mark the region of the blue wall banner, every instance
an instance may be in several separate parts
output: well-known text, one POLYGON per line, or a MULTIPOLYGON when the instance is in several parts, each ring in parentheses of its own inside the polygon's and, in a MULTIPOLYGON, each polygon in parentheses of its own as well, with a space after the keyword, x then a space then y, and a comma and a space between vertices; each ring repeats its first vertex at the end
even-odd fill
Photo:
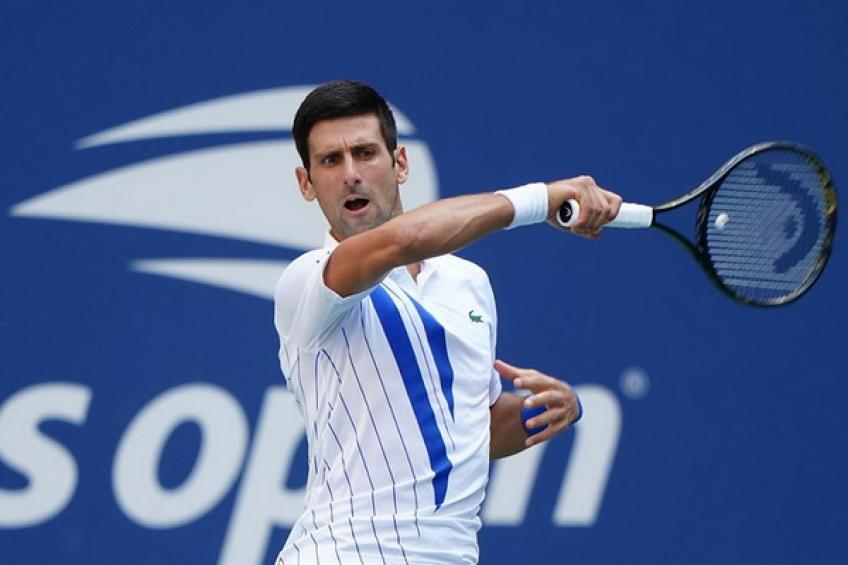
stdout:
MULTIPOLYGON (((147 2, 42 3, 9 0, 0 6, 0 259, 0 563, 11 564, 171 563, 272 564, 301 510, 307 472, 304 424, 279 368, 272 301, 277 275, 299 253, 322 245, 326 224, 317 206, 302 200, 292 171, 299 163, 291 132, 294 111, 314 84, 350 77, 371 83, 391 101, 412 170, 401 194, 407 209, 441 198, 585 174, 631 201, 658 204, 695 187, 739 149, 769 139, 796 140, 819 151, 843 194, 848 193, 848 7, 842 3, 518 2, 418 4, 147 2)), ((848 563, 848 375, 846 235, 838 229, 830 263, 811 293, 786 308, 762 309, 743 307, 719 293, 685 251, 654 230, 609 230, 596 242, 533 226, 494 234, 458 253, 486 268, 498 301, 498 356, 514 365, 534 367, 572 383, 583 401, 584 417, 576 427, 552 441, 492 464, 479 537, 481 563, 655 564, 848 563)), ((693 233, 694 208, 673 214, 674 228, 693 233)))

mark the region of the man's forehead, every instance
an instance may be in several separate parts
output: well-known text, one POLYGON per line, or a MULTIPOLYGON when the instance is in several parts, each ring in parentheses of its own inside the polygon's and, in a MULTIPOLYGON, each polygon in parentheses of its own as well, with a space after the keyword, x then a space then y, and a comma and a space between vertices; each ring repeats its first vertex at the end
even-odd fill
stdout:
POLYGON ((310 132, 308 141, 311 152, 321 152, 345 146, 382 142, 382 136, 378 118, 373 114, 366 114, 318 121, 314 124, 310 132))

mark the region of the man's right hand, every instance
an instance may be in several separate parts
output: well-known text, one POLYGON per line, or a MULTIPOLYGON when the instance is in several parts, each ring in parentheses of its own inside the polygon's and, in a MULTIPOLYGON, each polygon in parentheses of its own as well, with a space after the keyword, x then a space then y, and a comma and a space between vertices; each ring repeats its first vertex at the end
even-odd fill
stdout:
POLYGON ((600 188, 592 177, 586 176, 581 176, 570 179, 560 180, 547 183, 549 200, 548 223, 560 230, 591 239, 597 239, 603 226, 617 216, 622 202, 621 197, 614 193, 600 188), (556 219, 556 214, 562 204, 571 199, 576 199, 580 206, 580 215, 574 224, 570 227, 562 227, 556 219))

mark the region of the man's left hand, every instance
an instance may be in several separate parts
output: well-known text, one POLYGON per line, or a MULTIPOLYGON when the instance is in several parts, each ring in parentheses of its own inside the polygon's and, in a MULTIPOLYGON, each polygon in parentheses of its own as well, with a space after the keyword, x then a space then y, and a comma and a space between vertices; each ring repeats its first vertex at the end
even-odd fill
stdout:
POLYGON ((522 406, 528 408, 543 406, 547 409, 542 413, 531 418, 525 423, 527 429, 548 426, 543 431, 527 438, 524 446, 528 447, 549 440, 572 425, 580 417, 580 407, 577 397, 571 388, 564 382, 533 369, 515 367, 498 359, 493 366, 501 376, 512 381, 515 387, 530 390, 533 394, 524 399, 522 406))

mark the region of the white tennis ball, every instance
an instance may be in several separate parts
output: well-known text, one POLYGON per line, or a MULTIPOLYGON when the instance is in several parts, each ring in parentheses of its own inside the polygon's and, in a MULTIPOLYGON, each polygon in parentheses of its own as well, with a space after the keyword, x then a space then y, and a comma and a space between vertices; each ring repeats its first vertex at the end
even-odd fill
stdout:
POLYGON ((723 230, 729 221, 729 217, 727 213, 721 213, 716 217, 715 222, 715 227, 719 230, 723 230))

